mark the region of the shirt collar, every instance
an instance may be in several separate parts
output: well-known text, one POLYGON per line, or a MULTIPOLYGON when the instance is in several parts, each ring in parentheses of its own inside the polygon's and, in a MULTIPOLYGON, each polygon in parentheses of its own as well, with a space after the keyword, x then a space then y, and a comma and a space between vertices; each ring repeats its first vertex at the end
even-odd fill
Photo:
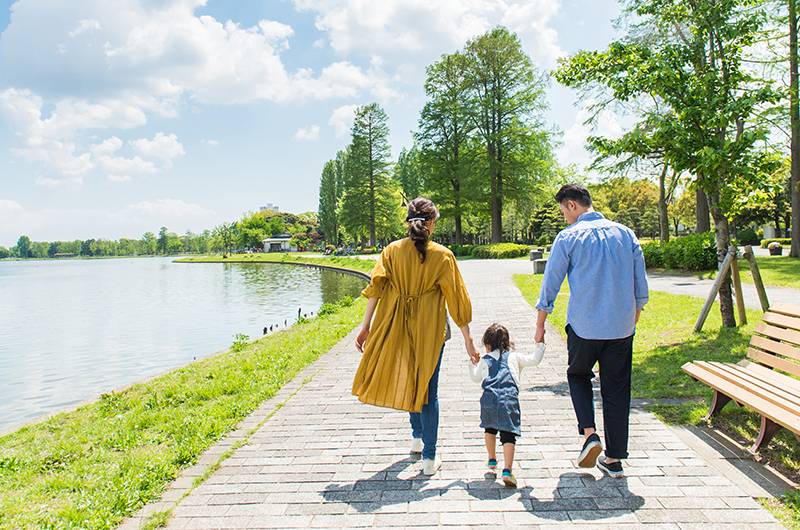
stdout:
POLYGON ((585 221, 595 220, 600 219, 604 219, 604 216, 600 212, 594 211, 586 212, 580 215, 576 222, 585 221))
POLYGON ((484 354, 483 357, 487 356, 491 357, 495 360, 498 360, 500 356, 500 350, 496 349, 492 351, 484 354))

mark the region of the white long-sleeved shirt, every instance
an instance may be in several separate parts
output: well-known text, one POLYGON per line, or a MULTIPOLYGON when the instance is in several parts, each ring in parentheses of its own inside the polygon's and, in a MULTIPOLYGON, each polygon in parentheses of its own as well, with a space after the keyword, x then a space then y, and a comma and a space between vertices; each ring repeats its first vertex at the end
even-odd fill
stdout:
MULTIPOLYGON (((537 366, 543 358, 546 347, 544 342, 537 343, 533 353, 525 354, 514 351, 509 352, 508 362, 508 366, 515 383, 519 387, 520 376, 522 369, 529 366, 537 366)), ((483 355, 477 364, 469 364, 469 372, 471 379, 477 383, 481 383, 488 375, 488 365, 484 358, 489 355, 495 360, 499 359, 501 354, 499 350, 494 350, 483 355)))

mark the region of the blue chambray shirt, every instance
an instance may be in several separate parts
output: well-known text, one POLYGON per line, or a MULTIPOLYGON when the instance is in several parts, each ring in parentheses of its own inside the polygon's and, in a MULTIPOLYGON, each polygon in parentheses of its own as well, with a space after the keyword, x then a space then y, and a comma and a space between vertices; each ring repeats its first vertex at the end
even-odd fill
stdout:
POLYGON ((555 300, 565 276, 567 276, 570 290, 570 296, 567 308, 567 322, 580 338, 604 340, 630 337, 635 332, 635 312, 646 304, 649 298, 644 259, 640 245, 633 232, 623 225, 606 219, 598 212, 586 212, 578 217, 576 222, 559 233, 552 246, 543 277, 539 299, 535 307, 548 313, 552 312, 555 300))

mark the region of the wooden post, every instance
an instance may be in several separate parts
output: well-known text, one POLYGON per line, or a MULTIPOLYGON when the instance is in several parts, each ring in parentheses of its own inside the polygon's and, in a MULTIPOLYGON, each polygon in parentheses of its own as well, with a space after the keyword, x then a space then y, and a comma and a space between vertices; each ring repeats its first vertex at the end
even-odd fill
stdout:
POLYGON ((747 259, 762 308, 765 313, 769 308, 769 303, 766 292, 753 252, 752 247, 748 245, 744 247, 744 257, 747 259))
POLYGON ((703 307, 694 327, 694 331, 697 332, 701 331, 703 325, 711 309, 724 277, 736 256, 735 247, 730 247, 717 275, 711 291, 703 307))
MULTIPOLYGON (((731 271, 736 299, 737 310, 739 317, 739 324, 743 325, 747 324, 746 310, 743 297, 741 283, 739 266, 738 265, 738 255, 732 260, 731 267, 731 271)), ((733 250, 736 252, 735 246, 733 250)))

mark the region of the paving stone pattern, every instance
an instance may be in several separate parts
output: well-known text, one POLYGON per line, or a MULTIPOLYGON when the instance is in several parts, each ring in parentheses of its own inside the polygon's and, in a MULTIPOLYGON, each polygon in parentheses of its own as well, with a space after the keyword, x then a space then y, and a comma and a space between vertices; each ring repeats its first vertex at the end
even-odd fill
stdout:
MULTIPOLYGON (((440 382, 441 419, 438 450, 444 464, 434 477, 421 475, 421 462, 409 453, 410 429, 406 413, 361 404, 350 394, 352 379, 360 358, 353 345, 353 332, 246 421, 255 426, 283 400, 289 399, 220 468, 175 508, 168 529, 228 529, 414 527, 482 528, 488 526, 543 528, 568 526, 572 528, 745 529, 783 528, 766 510, 708 464, 655 417, 642 409, 631 411, 630 457, 625 463, 626 479, 610 479, 596 469, 579 469, 574 462, 581 446, 565 376, 567 350, 554 329, 548 333, 548 350, 541 366, 524 370, 520 387, 523 433, 518 442, 514 471, 520 486, 510 489, 487 470, 483 433, 479 427, 479 385, 469 380, 463 339, 457 331, 445 349, 440 382)), ((492 321, 506 325, 518 350, 532 350, 534 312, 513 283, 512 273, 530 273, 529 261, 462 261, 461 268, 473 302, 474 320, 471 327, 477 341, 492 321)), ((210 462, 237 438, 233 436, 203 458, 210 462)), ((185 487, 193 478, 191 470, 182 479, 185 487)), ((133 518, 126 526, 133 527, 143 519, 133 518)), ((602 424, 598 403, 598 426, 602 424)))

